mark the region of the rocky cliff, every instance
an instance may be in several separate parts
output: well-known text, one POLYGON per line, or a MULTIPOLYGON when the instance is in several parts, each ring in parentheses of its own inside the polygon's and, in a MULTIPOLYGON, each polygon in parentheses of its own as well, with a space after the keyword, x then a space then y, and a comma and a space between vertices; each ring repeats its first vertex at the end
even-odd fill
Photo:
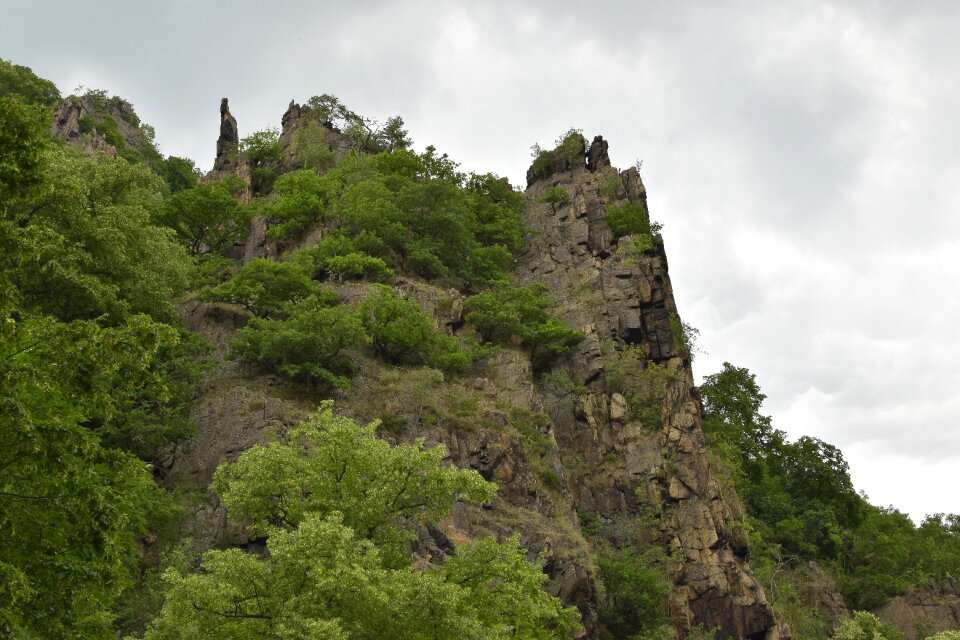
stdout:
POLYGON ((110 156, 120 155, 127 158, 141 160, 149 164, 160 157, 130 103, 115 96, 109 98, 102 92, 89 92, 81 96, 71 96, 54 106, 54 118, 50 132, 56 137, 88 153, 102 152, 110 156))
MULTIPOLYGON (((591 147, 529 176, 525 217, 531 233, 514 269, 517 284, 542 283, 559 304, 558 316, 587 335, 576 353, 545 372, 533 372, 527 352, 506 347, 476 366, 469 376, 446 380, 434 370, 390 367, 359 357, 359 371, 349 390, 336 393, 337 410, 362 420, 387 417, 380 434, 391 440, 425 439, 446 444, 452 464, 475 469, 502 488, 494 503, 484 508, 461 508, 439 526, 423 530, 415 552, 425 558, 442 556, 454 541, 520 531, 524 546, 545 558, 553 591, 581 610, 587 637, 597 638, 602 630, 601 611, 611 597, 597 568, 600 556, 625 547, 657 550, 670 585, 669 613, 681 639, 695 626, 720 627, 720 638, 776 639, 784 636, 747 564, 748 548, 739 524, 744 512, 735 495, 726 495, 710 468, 701 427, 702 408, 693 381, 689 355, 684 348, 663 245, 658 239, 644 247, 628 236, 616 240, 605 219, 606 206, 615 201, 646 207, 646 191, 636 168, 620 172, 610 166, 606 142, 596 137, 591 147), (562 187, 572 196, 566 205, 540 203, 540 196, 550 187, 562 187)), ((312 391, 224 360, 231 333, 245 322, 244 314, 225 306, 188 302, 183 308, 185 323, 214 342, 221 365, 206 381, 192 413, 201 430, 195 441, 170 453, 161 472, 167 485, 204 488, 217 464, 305 416, 321 397, 312 391)), ((203 497, 186 519, 182 535, 198 548, 247 543, 213 498, 203 497)), ((453 332, 463 325, 463 295, 416 280, 398 278, 394 284, 453 332)), ((236 152, 237 126, 224 99, 214 175, 247 172, 236 152)), ((303 114, 294 102, 283 117, 283 166, 289 170, 291 141, 303 114)), ((254 220, 246 258, 277 253, 264 239, 265 219, 254 220)), ((361 299, 370 286, 355 282, 336 286, 345 301, 361 299)), ((302 242, 322 236, 320 228, 302 242)))
POLYGON ((636 168, 620 172, 610 166, 606 142, 597 136, 588 153, 551 167, 546 176, 529 175, 527 220, 532 230, 527 250, 517 266, 521 281, 545 283, 556 300, 564 300, 563 318, 588 334, 578 354, 568 363, 576 380, 585 384, 588 392, 575 396, 546 393, 542 399, 553 420, 562 461, 567 470, 569 494, 577 508, 610 523, 628 523, 646 511, 657 514, 657 542, 680 556, 670 572, 672 616, 683 631, 695 624, 721 628, 723 637, 766 638, 780 637, 761 588, 746 565, 747 545, 737 523, 744 515, 736 496, 724 496, 709 467, 701 423, 702 408, 694 386, 689 357, 684 353, 677 330, 680 325, 662 242, 642 250, 627 236, 616 241, 605 219, 606 206, 614 200, 638 203, 646 208, 646 191, 636 168), (659 398, 660 426, 656 432, 625 410, 625 397, 613 388, 608 369, 629 350, 638 351, 637 370, 626 375, 641 376, 654 365, 667 371, 659 398), (548 187, 562 187, 572 195, 570 203, 556 208, 537 201, 548 187))
POLYGON ((960 583, 950 575, 940 582, 912 589, 905 595, 894 598, 880 607, 875 612, 880 619, 897 627, 903 632, 904 640, 920 640, 930 634, 942 631, 960 629, 960 583))

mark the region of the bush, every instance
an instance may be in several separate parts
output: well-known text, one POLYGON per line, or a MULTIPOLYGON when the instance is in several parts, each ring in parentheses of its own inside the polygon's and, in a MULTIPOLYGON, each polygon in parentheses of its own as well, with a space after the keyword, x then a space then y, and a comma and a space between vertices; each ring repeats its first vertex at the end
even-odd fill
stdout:
POLYGON ((833 637, 836 640, 900 640, 902 636, 899 630, 891 625, 884 623, 873 614, 865 611, 856 611, 851 618, 842 621, 836 630, 833 637))
POLYGON ((620 204, 611 204, 607 206, 605 218, 613 234, 617 238, 628 235, 634 235, 651 236, 653 232, 646 207, 642 203, 636 202, 625 202, 620 204))
POLYGON ((381 258, 372 256, 360 249, 354 241, 342 234, 326 235, 316 246, 299 250, 288 256, 288 260, 299 265, 315 278, 321 280, 332 279, 338 282, 349 279, 364 279, 376 282, 388 280, 394 277, 395 273, 381 258))
POLYGON ((388 361, 397 364, 430 364, 444 369, 465 370, 471 362, 470 354, 463 350, 455 338, 446 335, 434 328, 433 320, 426 315, 412 302, 398 296, 388 287, 379 286, 375 294, 361 303, 358 312, 377 352, 388 361))
POLYGON ((655 557, 640 555, 630 546, 599 557, 598 563, 607 594, 606 604, 599 609, 599 622, 601 629, 601 638, 625 638, 660 629, 669 622, 666 612, 666 599, 669 588, 655 557))
POLYGON ((506 287, 472 296, 466 300, 464 307, 467 312, 466 321, 474 326, 486 341, 504 342, 516 340, 529 349, 532 366, 535 371, 542 371, 555 359, 567 353, 585 337, 582 333, 571 329, 555 318, 550 317, 549 310, 552 305, 542 284, 528 287, 506 287))
POLYGON ((277 262, 264 258, 258 258, 242 266, 231 280, 200 293, 198 299, 206 301, 217 301, 240 305, 256 316, 263 317, 280 314, 286 306, 312 296, 321 296, 328 300, 335 294, 325 293, 320 284, 312 280, 300 265, 293 262, 277 262))
POLYGON ((544 193, 538 200, 541 203, 550 204, 552 209, 556 211, 558 207, 568 203, 570 200, 569 192, 563 188, 558 186, 554 186, 546 189, 544 193))
POLYGON ((361 346, 367 338, 360 319, 354 311, 344 306, 329 307, 323 299, 312 297, 288 308, 289 317, 285 320, 255 318, 246 326, 237 332, 237 340, 232 346, 232 356, 259 362, 294 380, 316 382, 340 389, 349 385, 348 376, 354 372, 354 364, 343 352, 348 349, 361 346))

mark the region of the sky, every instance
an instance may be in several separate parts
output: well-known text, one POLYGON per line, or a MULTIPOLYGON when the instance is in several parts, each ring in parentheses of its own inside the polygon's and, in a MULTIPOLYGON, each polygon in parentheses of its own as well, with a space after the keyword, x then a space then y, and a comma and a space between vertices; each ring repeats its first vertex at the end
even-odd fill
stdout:
POLYGON ((28 66, 69 94, 79 85, 106 90, 132 101, 142 120, 154 126, 162 153, 189 157, 206 169, 213 163, 221 97, 227 97, 243 135, 278 123, 289 101, 330 92, 358 113, 381 118, 402 114, 417 149, 432 143, 470 170, 493 171, 522 186, 533 143, 548 146, 570 127, 608 139, 613 164, 625 169, 640 160, 652 217, 661 222, 679 311, 701 334, 695 374, 717 373, 725 360, 751 370, 768 398, 763 408, 789 436, 814 435, 843 449, 855 485, 875 504, 896 506, 918 520, 930 512, 960 512, 960 130, 960 2, 900 2, 683 2, 371 2, 170 0, 162 3, 0 0, 0 57, 28 66))

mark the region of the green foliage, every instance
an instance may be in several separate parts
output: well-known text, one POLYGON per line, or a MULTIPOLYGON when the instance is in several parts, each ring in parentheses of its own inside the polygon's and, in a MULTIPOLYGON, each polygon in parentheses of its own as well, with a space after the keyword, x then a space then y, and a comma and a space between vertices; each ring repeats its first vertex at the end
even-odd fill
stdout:
MULTIPOLYGON (((45 150, 50 117, 49 112, 41 106, 26 105, 17 98, 2 96, 0 100, 0 212, 10 198, 25 195, 40 185, 44 181, 45 150)), ((0 69, 7 63, 0 59, 0 69)))
POLYGON ((651 236, 655 231, 651 226, 648 213, 645 206, 642 202, 624 202, 617 204, 608 204, 606 208, 605 217, 608 225, 616 238, 629 235, 651 236))
POLYGON ((112 619, 107 611, 114 598, 127 583, 134 557, 134 535, 143 532, 147 513, 168 508, 142 463, 129 453, 101 446, 98 426, 120 429, 127 420, 127 404, 142 393, 143 384, 155 381, 156 347, 169 334, 166 328, 142 316, 131 318, 129 325, 105 330, 89 320, 64 323, 32 315, 0 320, 0 418, 5 426, 0 432, 0 525, 5 532, 0 547, 0 630, 22 637, 107 637, 112 619))
POLYGON ((710 445, 732 469, 738 494, 742 497, 763 550, 772 557, 761 561, 790 567, 801 559, 815 559, 832 570, 850 608, 871 609, 910 587, 960 571, 960 528, 957 516, 932 515, 917 528, 906 515, 894 509, 873 507, 853 489, 847 464, 838 448, 815 438, 803 437, 789 443, 784 433, 771 427, 770 419, 759 412, 764 397, 750 371, 725 363, 722 372, 706 377, 700 388, 706 411, 703 427, 710 445))
POLYGON ((173 638, 310 638, 435 639, 456 637, 541 639, 566 638, 580 630, 575 609, 566 608, 542 590, 546 577, 538 565, 527 561, 515 538, 503 544, 487 539, 460 547, 442 564, 412 571, 406 547, 419 523, 440 521, 458 501, 487 502, 496 488, 474 472, 444 467, 444 447, 425 449, 422 442, 393 447, 375 437, 376 423, 361 427, 347 418, 335 416, 327 402, 315 417, 292 431, 288 441, 256 446, 218 469, 214 484, 232 516, 249 518, 254 532, 267 538, 268 554, 260 556, 234 549, 207 553, 202 572, 188 575, 172 570, 165 575, 171 587, 164 608, 145 637, 154 640, 173 638))
POLYGON ((852 617, 841 622, 832 637, 836 640, 900 640, 902 636, 899 630, 891 625, 882 622, 874 615, 866 611, 855 611, 852 617))
POLYGON ((553 186, 547 188, 542 196, 537 200, 541 203, 550 204, 552 209, 556 211, 558 207, 567 204, 570 200, 570 196, 568 191, 562 187, 557 186, 553 186))
POLYGON ((415 537, 415 519, 424 522, 437 522, 446 515, 457 501, 485 502, 492 498, 497 486, 483 480, 476 471, 463 471, 441 464, 448 452, 441 446, 426 449, 422 442, 392 446, 376 437, 377 422, 361 427, 348 418, 333 414, 331 402, 325 402, 314 417, 290 432, 288 441, 257 446, 242 454, 235 463, 224 464, 216 473, 214 487, 233 516, 249 518, 256 533, 268 533, 275 527, 297 527, 309 513, 325 516, 340 512, 344 523, 360 537, 373 540, 381 550, 395 554, 397 563, 406 563, 406 542, 415 537))
POLYGON ((397 295, 388 287, 378 286, 375 293, 364 301, 357 310, 377 353, 390 362, 400 364, 419 364, 426 363, 441 368, 463 371, 473 362, 469 353, 463 350, 456 339, 437 330, 432 319, 421 311, 413 302, 397 295))
POLYGON ((528 173, 536 179, 543 178, 549 175, 554 167, 560 165, 572 166, 578 158, 582 158, 587 149, 587 142, 581 130, 571 128, 555 141, 555 148, 549 151, 541 149, 537 143, 531 149, 534 160, 528 173))
POLYGON ((310 278, 301 266, 292 262, 278 262, 265 258, 257 258, 245 264, 237 270, 232 279, 215 287, 202 291, 198 296, 199 300, 225 302, 242 306, 257 317, 277 316, 291 303, 295 303, 312 296, 319 296, 326 301, 331 301, 331 294, 325 294, 321 285, 310 278))
POLYGON ((663 365, 648 361, 643 348, 627 345, 622 349, 605 356, 603 361, 604 371, 611 391, 622 394, 627 403, 629 417, 642 423, 645 428, 651 431, 658 431, 662 424, 662 408, 664 395, 668 382, 677 379, 677 373, 663 365))
POLYGON ((267 233, 268 237, 279 240, 296 237, 322 219, 325 211, 334 197, 338 186, 335 178, 318 176, 314 171, 308 169, 287 173, 279 177, 274 184, 275 197, 267 206, 266 211, 272 221, 267 233))
POLYGON ((174 193, 195 187, 201 174, 200 170, 191 159, 174 156, 170 156, 154 164, 154 169, 167 183, 170 193, 174 193))
POLYGON ((700 333, 698 329, 687 323, 682 321, 677 314, 671 314, 670 319, 670 327, 676 349, 688 359, 692 361, 695 355, 698 351, 697 342, 700 333))
POLYGON ((150 211, 158 200, 159 179, 143 165, 134 165, 103 157, 84 157, 68 148, 49 150, 45 157, 51 177, 50 187, 36 197, 10 204, 5 216, 20 229, 21 247, 28 247, 16 266, 17 284, 27 302, 65 321, 104 315, 117 319, 131 313, 146 313, 157 319, 176 317, 169 300, 187 285, 190 262, 172 237, 172 231, 152 225, 150 211))
POLYGON ((603 197, 609 201, 617 199, 623 189, 623 180, 617 171, 610 167, 602 172, 598 178, 598 193, 603 197))
POLYGON ((584 338, 584 334, 571 329, 557 319, 548 315, 552 304, 542 284, 528 287, 504 287, 472 296, 465 301, 466 322, 474 326, 486 341, 508 343, 515 340, 529 349, 531 361, 535 371, 543 371, 557 358, 565 355, 584 338))
POLYGON ((321 280, 332 279, 338 282, 350 279, 363 279, 376 282, 388 280, 394 277, 394 271, 380 258, 371 256, 360 250, 355 242, 348 237, 341 234, 332 234, 324 237, 316 246, 294 252, 287 258, 301 265, 315 278, 321 280))
MULTIPOLYGON (((0 98, 8 97, 17 99, 26 104, 50 107, 60 100, 60 93, 56 86, 51 82, 36 76, 29 67, 14 64, 0 58, 0 98)), ((6 127, 0 127, 1 132, 6 127)))
POLYGON ((451 278, 465 286, 481 286, 505 282, 512 251, 521 247, 524 228, 522 222, 523 197, 512 191, 505 182, 489 175, 472 176, 468 179, 456 171, 456 164, 430 147, 423 155, 400 149, 369 156, 347 158, 321 176, 310 169, 286 174, 277 180, 274 197, 266 207, 272 223, 267 235, 276 239, 295 238, 319 222, 338 226, 340 236, 352 242, 355 252, 378 258, 389 268, 427 278, 451 278))
POLYGON ((645 554, 641 554, 631 547, 626 547, 601 556, 598 561, 602 579, 607 592, 606 603, 599 611, 600 638, 610 638, 643 637, 643 633, 661 629, 670 622, 666 612, 666 602, 669 586, 663 575, 662 567, 654 549, 645 554))
POLYGON ((268 193, 272 188, 277 176, 281 153, 279 142, 279 131, 275 128, 266 128, 241 139, 240 144, 240 149, 246 156, 250 164, 252 189, 255 194, 268 193))
POLYGON ((165 199, 156 220, 174 230, 193 256, 206 251, 216 253, 245 238, 249 221, 249 215, 245 207, 237 202, 235 195, 243 186, 242 180, 235 176, 230 176, 221 180, 186 188, 181 188, 165 199))
POLYGON ((136 569, 136 541, 153 517, 170 511, 170 503, 153 483, 146 465, 136 457, 151 458, 159 448, 189 433, 185 407, 192 393, 199 348, 188 334, 158 320, 175 318, 168 298, 184 283, 189 260, 166 231, 151 224, 149 211, 156 203, 161 185, 145 168, 102 157, 85 158, 67 149, 47 147, 46 118, 12 98, 1 98, 0 157, 18 162, 18 171, 0 171, 0 422, 0 629, 2 637, 113 637, 111 609, 136 569))
POLYGON ((309 99, 301 112, 301 122, 305 122, 318 126, 327 126, 341 134, 340 138, 346 141, 346 146, 342 151, 349 151, 358 156, 369 153, 388 152, 407 149, 411 144, 403 119, 399 116, 394 116, 382 122, 378 120, 360 115, 347 108, 335 95, 323 94, 309 99))
POLYGON ((319 383, 339 388, 349 385, 347 376, 353 372, 354 365, 344 352, 362 345, 367 338, 360 319, 354 311, 344 306, 329 307, 327 300, 313 296, 298 304, 287 307, 288 317, 283 320, 263 318, 255 318, 239 331, 231 352, 235 357, 259 362, 292 379, 319 383))

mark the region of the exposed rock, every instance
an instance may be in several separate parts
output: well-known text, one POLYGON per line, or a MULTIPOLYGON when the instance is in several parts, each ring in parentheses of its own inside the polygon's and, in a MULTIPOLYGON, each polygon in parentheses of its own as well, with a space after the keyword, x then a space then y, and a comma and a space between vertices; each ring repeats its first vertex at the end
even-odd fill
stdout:
POLYGON ((845 603, 833 576, 813 562, 808 562, 802 573, 802 597, 804 604, 815 608, 830 629, 835 628, 841 620, 849 616, 850 612, 845 603))
POLYGON ((230 114, 228 98, 222 98, 220 106, 220 133, 216 143, 216 156, 214 161, 213 170, 214 177, 218 178, 231 173, 236 173, 240 165, 239 152, 240 138, 236 119, 230 114))
POLYGON ((106 98, 89 94, 81 96, 70 96, 54 106, 54 119, 50 129, 53 135, 71 145, 79 148, 85 153, 101 152, 112 157, 118 155, 118 149, 103 136, 102 128, 99 132, 95 123, 106 116, 112 119, 120 136, 118 144, 128 147, 142 154, 145 161, 149 163, 156 154, 153 144, 139 127, 139 120, 131 104, 118 98, 106 98))
MULTIPOLYGON (((671 319, 677 315, 663 245, 655 241, 653 249, 637 255, 629 238, 615 240, 604 218, 605 200, 600 196, 597 170, 609 165, 606 142, 596 137, 586 163, 559 161, 540 177, 529 171, 527 222, 531 228, 527 251, 518 262, 520 280, 545 283, 555 300, 562 301, 561 314, 568 324, 596 336, 592 344, 583 346, 567 363, 576 380, 587 382, 605 368, 604 360, 631 345, 642 349, 649 363, 664 365, 671 373, 661 407, 662 428, 658 436, 645 431, 642 424, 627 418, 621 398, 603 393, 582 397, 573 407, 563 398, 549 396, 543 400, 554 423, 557 440, 577 509, 626 526, 642 512, 651 510, 661 514, 656 537, 668 552, 672 547, 686 559, 672 570, 671 614, 682 638, 696 624, 721 627, 721 638, 773 639, 781 636, 762 589, 744 561, 745 545, 734 524, 742 517, 742 508, 735 498, 725 499, 709 468, 701 425, 702 409, 694 387, 688 356, 680 351, 671 330, 671 319), (562 186, 574 196, 572 206, 554 213, 548 205, 535 204, 548 186, 562 186), (606 344, 606 355, 594 347, 606 344)), ((646 204, 646 192, 635 168, 622 173, 625 198, 646 204)), ((602 392, 605 384, 603 376, 590 384, 602 392)))
POLYGON ((594 138, 587 155, 587 166, 590 171, 596 171, 602 168, 611 166, 608 151, 608 143, 599 135, 594 138))
POLYGON ((912 589, 906 595, 894 598, 879 608, 874 612, 880 619, 897 627, 903 632, 904 640, 918 640, 936 632, 951 630, 960 630, 960 583, 949 575, 940 582, 912 589))

